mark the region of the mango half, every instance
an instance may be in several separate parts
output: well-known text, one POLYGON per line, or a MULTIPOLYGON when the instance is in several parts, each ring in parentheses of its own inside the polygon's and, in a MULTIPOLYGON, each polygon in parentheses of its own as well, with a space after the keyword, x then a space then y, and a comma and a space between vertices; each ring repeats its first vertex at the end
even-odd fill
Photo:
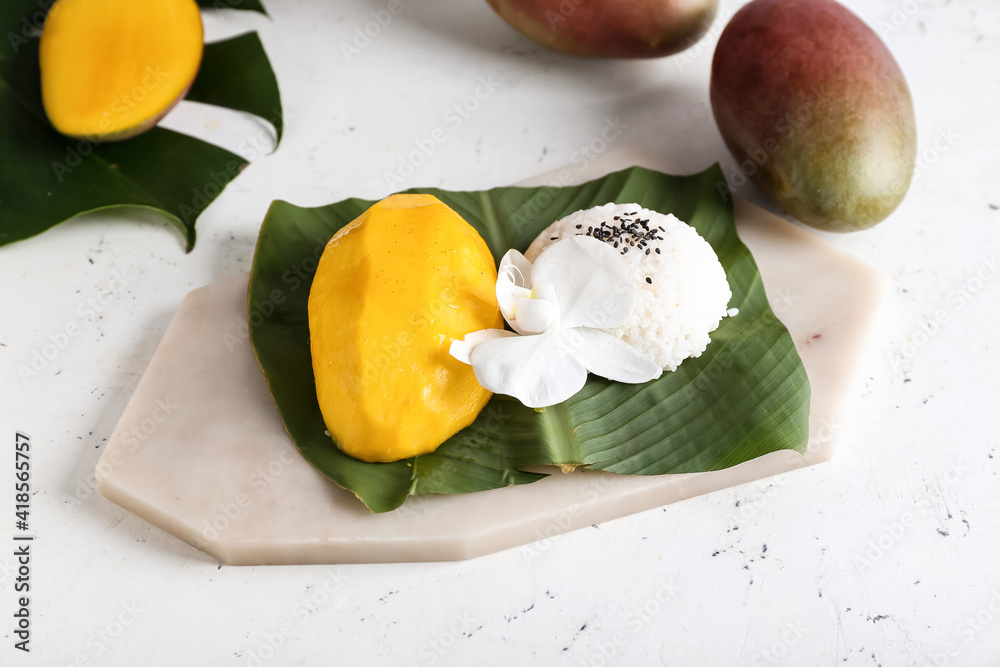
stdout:
POLYGON ((40 63, 43 106, 52 125, 63 135, 97 141, 113 141, 131 137, 151 128, 186 94, 199 69, 203 52, 203 29, 200 12, 195 0, 58 0, 47 15, 40 42, 40 63))
POLYGON ((448 354, 452 340, 485 328, 502 328, 503 320, 495 294, 497 275, 493 255, 477 231, 435 196, 400 194, 383 199, 333 236, 322 254, 309 296, 308 313, 313 368, 319 405, 332 439, 344 453, 367 462, 390 462, 430 452, 473 421, 492 395, 478 384, 471 367, 448 354))

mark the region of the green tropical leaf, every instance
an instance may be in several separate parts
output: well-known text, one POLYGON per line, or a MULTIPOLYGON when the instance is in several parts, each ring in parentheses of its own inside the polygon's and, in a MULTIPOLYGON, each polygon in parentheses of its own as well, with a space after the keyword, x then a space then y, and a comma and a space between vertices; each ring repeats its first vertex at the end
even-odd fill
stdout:
POLYGON ((564 403, 538 412, 506 396, 495 395, 476 421, 430 454, 388 464, 362 462, 346 456, 330 441, 316 398, 310 355, 307 303, 313 272, 327 239, 375 202, 351 199, 320 208, 300 208, 281 201, 272 204, 261 229, 251 275, 249 301, 252 345, 287 431, 306 459, 331 480, 355 493, 374 512, 396 509, 410 495, 425 493, 465 493, 536 481, 545 475, 525 471, 542 464, 581 465, 623 474, 651 475, 719 470, 780 449, 803 451, 807 442, 810 392, 807 376, 788 332, 770 309, 755 261, 737 235, 730 198, 722 199, 715 188, 725 179, 717 165, 696 176, 672 176, 636 167, 575 187, 501 188, 478 192, 452 192, 434 189, 411 190, 436 195, 482 233, 497 261, 511 246, 523 251, 546 226, 571 212, 609 202, 634 203, 687 220, 713 247, 726 270, 739 316, 723 320, 705 354, 645 385, 620 384, 591 376, 583 391, 564 403))
POLYGON ((256 11, 267 16, 266 10, 258 0, 196 0, 197 4, 204 9, 231 9, 256 11))
POLYGON ((278 84, 257 33, 251 32, 227 40, 206 45, 206 52, 197 77, 184 99, 247 112, 270 122, 275 128, 279 143, 283 132, 283 121, 278 84))
MULTIPOLYGON (((155 209, 184 234, 189 251, 196 241, 195 222, 203 211, 241 171, 248 163, 235 154, 197 139, 158 127, 128 140, 104 144, 68 138, 55 131, 46 118, 41 101, 37 35, 45 15, 36 2, 17 0, 0 8, 0 33, 11 47, 0 49, 0 192, 0 246, 31 237, 79 214, 123 206, 155 209)), ((203 62, 189 99, 257 114, 274 124, 279 137, 282 131, 281 104, 276 80, 256 33, 206 45, 203 62)))

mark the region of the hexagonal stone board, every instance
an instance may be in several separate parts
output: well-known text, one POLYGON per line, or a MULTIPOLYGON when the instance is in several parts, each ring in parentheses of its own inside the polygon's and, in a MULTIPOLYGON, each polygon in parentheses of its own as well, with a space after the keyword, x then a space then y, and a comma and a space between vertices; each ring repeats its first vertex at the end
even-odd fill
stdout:
MULTIPOLYGON (((846 399, 854 392, 854 381, 887 281, 886 275, 823 242, 814 235, 737 198, 737 229, 757 260, 774 311, 790 330, 811 381, 810 441, 805 455, 779 451, 723 471, 652 477, 619 476, 597 471, 559 472, 537 483, 460 496, 424 496, 410 499, 397 511, 374 516, 351 494, 326 479, 299 456, 283 428, 245 333, 247 274, 195 290, 186 297, 153 356, 96 468, 101 491, 107 498, 229 565, 425 561, 466 559, 547 538, 557 534, 828 460, 833 452, 846 399)), ((660 161, 634 148, 606 155, 583 171, 574 169, 574 181, 583 181, 636 163, 667 171, 660 161)), ((531 184, 555 184, 555 175, 532 180, 531 184)))

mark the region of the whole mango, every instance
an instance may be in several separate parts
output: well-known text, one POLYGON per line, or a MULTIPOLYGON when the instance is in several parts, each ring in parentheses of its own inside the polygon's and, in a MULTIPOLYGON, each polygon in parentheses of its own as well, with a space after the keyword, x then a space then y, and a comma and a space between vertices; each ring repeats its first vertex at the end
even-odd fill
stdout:
POLYGON ((708 30, 716 14, 718 0, 487 0, 493 9, 514 28, 535 41, 552 49, 572 55, 605 58, 654 58, 678 53, 695 44, 708 30))
POLYGON ((901 202, 912 178, 916 153, 915 117, 910 93, 902 71, 878 36, 858 18, 835 0, 754 0, 738 11, 721 35, 713 58, 710 91, 713 113, 726 144, 741 166, 737 179, 745 175, 794 217, 821 230, 845 232, 867 228, 885 219, 901 202))

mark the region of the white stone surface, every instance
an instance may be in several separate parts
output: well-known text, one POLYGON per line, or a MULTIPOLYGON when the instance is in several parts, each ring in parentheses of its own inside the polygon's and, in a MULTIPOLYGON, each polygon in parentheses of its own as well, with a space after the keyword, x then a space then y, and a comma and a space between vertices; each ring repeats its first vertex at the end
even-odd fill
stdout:
MULTIPOLYGON (((615 115, 626 126, 616 144, 641 143, 691 172, 717 160, 732 165, 711 118, 707 93, 710 56, 722 22, 687 54, 657 62, 607 63, 574 60, 545 52, 506 28, 483 2, 412 1, 352 63, 345 62, 339 47, 386 2, 270 1, 273 18, 217 16, 208 27, 214 37, 251 26, 260 30, 281 80, 289 118, 285 143, 271 156, 258 153, 252 165, 202 218, 198 248, 186 256, 175 233, 163 225, 90 218, 0 250, 0 369, 0 433, 9 462, 15 429, 31 434, 34 445, 33 651, 17 653, 6 630, 0 663, 19 665, 251 665, 263 654, 267 665, 375 664, 730 665, 992 665, 1000 662, 1000 582, 994 562, 1000 546, 997 348, 1000 303, 998 211, 1000 72, 1000 7, 966 0, 846 2, 870 25, 901 23, 884 37, 908 76, 915 100, 924 166, 903 205, 887 222, 862 234, 821 238, 887 271, 894 278, 881 334, 866 362, 866 378, 837 455, 830 463, 580 530, 538 544, 460 563, 219 568, 218 563, 99 496, 89 480, 100 453, 182 297, 192 289, 248 270, 254 238, 268 201, 276 197, 311 206, 349 195, 378 196, 389 191, 383 174, 437 126, 447 129, 447 140, 403 184, 467 188, 509 183, 572 161, 615 115), (16 370, 71 322, 81 330, 37 376, 21 381, 16 370), (492 74, 502 85, 456 128, 442 116, 492 74), (111 285, 116 270, 127 284, 111 285)), ((247 127, 216 111, 184 105, 169 121, 238 148, 247 127)), ((0 610, 9 620, 14 605, 12 548, 0 550, 0 610)), ((12 463, 0 469, 0 485, 11 499, 12 463)), ((743 3, 722 3, 722 19, 743 3)), ((738 191, 759 203, 760 196, 747 185, 738 191)))

